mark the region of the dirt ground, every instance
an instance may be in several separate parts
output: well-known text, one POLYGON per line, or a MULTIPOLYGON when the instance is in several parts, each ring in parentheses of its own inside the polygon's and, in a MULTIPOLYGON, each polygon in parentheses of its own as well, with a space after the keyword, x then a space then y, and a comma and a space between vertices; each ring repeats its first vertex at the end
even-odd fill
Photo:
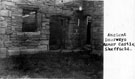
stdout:
POLYGON ((40 53, 31 55, 25 55, 15 56, 4 59, 0 59, 0 78, 55 78, 57 79, 62 78, 81 79, 103 79, 103 57, 102 57, 95 55, 83 55, 80 53, 57 53, 53 52, 53 53, 48 52, 44 52, 40 53))

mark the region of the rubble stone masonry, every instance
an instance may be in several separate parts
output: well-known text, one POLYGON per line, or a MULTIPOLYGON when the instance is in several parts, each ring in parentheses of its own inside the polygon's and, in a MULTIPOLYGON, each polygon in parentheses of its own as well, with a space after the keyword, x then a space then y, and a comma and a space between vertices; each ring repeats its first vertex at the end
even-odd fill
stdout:
MULTIPOLYGON (((78 7, 78 3, 76 6, 68 6, 70 5, 65 6, 69 3, 65 3, 65 5, 62 4, 57 5, 55 4, 55 0, 0 0, 0 58, 5 58, 6 56, 13 55, 17 55, 21 53, 20 51, 27 51, 32 53, 38 51, 42 51, 49 50, 49 46, 50 28, 50 24, 49 26, 50 21, 50 17, 53 15, 61 15, 66 16, 70 18, 69 23, 69 27, 67 41, 69 48, 74 48, 81 45, 79 43, 82 45, 85 45, 86 41, 86 19, 83 20, 82 24, 84 24, 84 26, 80 27, 77 26, 78 21, 78 17, 76 15, 75 11, 78 7), (24 7, 25 8, 37 8, 38 10, 37 14, 38 28, 36 32, 22 32, 22 28, 23 16, 22 16, 24 7), (80 29, 82 31, 79 33, 80 29)), ((94 34, 92 39, 93 43, 93 45, 95 45, 99 46, 101 42, 102 42, 103 30, 103 9, 102 0, 101 2, 97 1, 97 2, 92 1, 94 2, 89 1, 91 2, 84 2, 85 6, 83 6, 84 8, 84 15, 90 15, 94 18, 93 21, 92 25, 93 33, 94 34)), ((95 47, 96 50, 96 46, 95 47)))

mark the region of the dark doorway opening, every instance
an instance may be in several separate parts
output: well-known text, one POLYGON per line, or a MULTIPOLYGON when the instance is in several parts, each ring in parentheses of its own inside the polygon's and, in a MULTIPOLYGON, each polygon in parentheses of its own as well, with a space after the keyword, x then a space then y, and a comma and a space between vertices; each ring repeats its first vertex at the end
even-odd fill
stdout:
POLYGON ((52 16, 50 20, 50 40, 49 44, 50 46, 50 50, 65 49, 66 47, 68 36, 68 29, 69 21, 68 17, 63 17, 65 16, 56 15, 58 16, 52 16))
POLYGON ((89 44, 91 44, 91 22, 88 22, 87 27, 87 39, 86 43, 89 44))

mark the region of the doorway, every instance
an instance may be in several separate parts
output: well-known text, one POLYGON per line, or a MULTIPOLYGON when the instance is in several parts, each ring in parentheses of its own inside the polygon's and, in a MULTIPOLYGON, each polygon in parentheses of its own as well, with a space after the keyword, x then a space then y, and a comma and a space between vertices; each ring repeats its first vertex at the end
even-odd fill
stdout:
POLYGON ((69 19, 68 18, 63 16, 58 15, 56 16, 52 16, 50 20, 50 40, 49 44, 50 46, 50 50, 52 50, 65 49, 66 47, 68 37, 68 33, 69 19))
POLYGON ((89 44, 90 46, 91 42, 91 22, 88 22, 87 25, 87 39, 86 44, 89 44))

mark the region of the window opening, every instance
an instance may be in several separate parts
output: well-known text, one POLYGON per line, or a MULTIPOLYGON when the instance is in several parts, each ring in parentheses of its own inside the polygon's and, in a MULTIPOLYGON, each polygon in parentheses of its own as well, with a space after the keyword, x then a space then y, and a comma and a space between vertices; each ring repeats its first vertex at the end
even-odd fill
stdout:
POLYGON ((37 30, 37 10, 25 9, 23 9, 23 21, 22 32, 36 32, 37 30))

